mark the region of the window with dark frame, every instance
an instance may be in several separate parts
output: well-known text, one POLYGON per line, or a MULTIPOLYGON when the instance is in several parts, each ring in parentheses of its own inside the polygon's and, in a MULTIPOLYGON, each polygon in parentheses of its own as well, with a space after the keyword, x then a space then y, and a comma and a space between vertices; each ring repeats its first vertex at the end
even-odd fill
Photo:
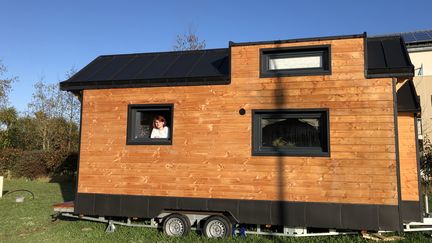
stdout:
POLYGON ((143 104, 128 105, 127 135, 127 139, 126 143, 129 145, 172 145, 173 127, 173 104, 159 104, 155 105, 143 104))
POLYGON ((252 149, 252 155, 285 156, 329 156, 330 152, 329 145, 329 122, 328 109, 313 109, 291 110, 284 109, 282 110, 253 110, 252 149))
POLYGON ((281 48, 261 49, 260 52, 260 77, 298 76, 299 75, 326 75, 331 74, 330 45, 325 45, 323 46, 317 46, 281 48))

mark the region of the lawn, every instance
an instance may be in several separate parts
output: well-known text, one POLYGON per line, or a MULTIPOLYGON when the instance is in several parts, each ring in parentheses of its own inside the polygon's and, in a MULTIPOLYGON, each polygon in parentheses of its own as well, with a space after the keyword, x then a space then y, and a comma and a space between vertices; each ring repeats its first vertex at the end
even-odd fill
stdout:
MULTIPOLYGON (((32 200, 30 194, 26 193, 16 193, 6 194, 0 201, 0 242, 204 242, 210 241, 219 242, 221 240, 208 240, 195 233, 190 234, 187 238, 171 238, 164 235, 156 229, 149 229, 118 226, 115 233, 105 233, 105 224, 93 222, 82 221, 52 220, 52 204, 73 199, 74 191, 75 187, 73 182, 68 181, 54 182, 47 179, 45 180, 29 181, 22 179, 4 180, 4 191, 11 191, 19 189, 24 189, 32 191, 36 197, 32 200), (15 198, 20 195, 26 196, 23 203, 16 203, 15 198)), ((343 242, 367 242, 359 236, 312 237, 304 238, 278 237, 269 237, 248 235, 246 238, 242 237, 234 237, 223 241, 226 242, 343 242)), ((430 234, 424 233, 412 233, 404 235, 405 239, 404 242, 419 242, 432 241, 430 234)))

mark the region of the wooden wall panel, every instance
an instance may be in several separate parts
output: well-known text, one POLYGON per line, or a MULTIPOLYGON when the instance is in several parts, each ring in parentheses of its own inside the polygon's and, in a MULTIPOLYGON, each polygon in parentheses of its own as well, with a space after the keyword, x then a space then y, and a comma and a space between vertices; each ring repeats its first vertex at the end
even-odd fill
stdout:
POLYGON ((81 151, 78 192, 147 195, 165 195, 183 197, 225 198, 319 202, 385 204, 397 205, 397 190, 392 83, 392 79, 364 79, 364 65, 363 38, 340 40, 232 47, 232 76, 230 85, 84 90, 81 151), (329 108, 331 157, 295 157, 251 156, 251 109, 275 109, 276 108, 329 108), (300 76, 277 78, 259 78, 259 48, 268 48, 312 45, 331 44, 332 75, 321 76, 300 76), (174 129, 173 146, 126 145, 127 104, 153 104, 174 103, 174 129), (237 112, 241 107, 247 110, 243 117, 237 112))
POLYGON ((398 124, 399 146, 400 165, 401 177, 401 184, 402 200, 413 201, 419 201, 418 181, 416 152, 416 142, 414 122, 414 117, 412 113, 398 113, 398 124))

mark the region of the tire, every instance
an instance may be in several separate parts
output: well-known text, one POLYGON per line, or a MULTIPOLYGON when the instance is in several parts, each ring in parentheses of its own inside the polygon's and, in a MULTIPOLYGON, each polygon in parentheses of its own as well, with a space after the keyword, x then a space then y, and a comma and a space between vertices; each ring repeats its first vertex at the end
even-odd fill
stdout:
POLYGON ((205 222, 202 231, 204 235, 205 236, 209 238, 222 238, 229 237, 232 233, 232 225, 228 218, 224 216, 210 216, 205 222))
POLYGON ((164 220, 163 225, 163 231, 166 235, 176 237, 186 236, 190 232, 191 228, 190 222, 187 216, 180 214, 176 213, 168 215, 164 220))

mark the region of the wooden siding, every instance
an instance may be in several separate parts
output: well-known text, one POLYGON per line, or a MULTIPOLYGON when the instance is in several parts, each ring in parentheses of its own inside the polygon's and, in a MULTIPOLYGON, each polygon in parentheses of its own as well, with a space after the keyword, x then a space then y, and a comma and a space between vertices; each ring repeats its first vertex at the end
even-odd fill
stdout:
POLYGON ((78 192, 164 196, 297 201, 378 204, 397 205, 397 190, 392 83, 392 79, 364 79, 364 61, 363 38, 338 40, 232 47, 231 72, 231 85, 176 87, 134 88, 98 90, 84 90, 83 100, 82 133, 78 192), (331 157, 295 157, 251 156, 251 109, 272 109, 277 108, 329 108, 330 124, 330 143, 331 157), (302 76, 276 78, 259 78, 259 48, 266 48, 314 45, 331 44, 332 75, 302 76), (127 104, 153 104, 174 103, 174 129, 173 146, 138 145, 126 145, 127 104), (241 117, 238 111, 243 107, 247 113, 241 117))
POLYGON ((414 122, 414 117, 412 113, 398 113, 398 123, 399 145, 400 162, 401 180, 401 186, 402 200, 411 201, 419 201, 417 165, 416 152, 416 142, 414 122))

